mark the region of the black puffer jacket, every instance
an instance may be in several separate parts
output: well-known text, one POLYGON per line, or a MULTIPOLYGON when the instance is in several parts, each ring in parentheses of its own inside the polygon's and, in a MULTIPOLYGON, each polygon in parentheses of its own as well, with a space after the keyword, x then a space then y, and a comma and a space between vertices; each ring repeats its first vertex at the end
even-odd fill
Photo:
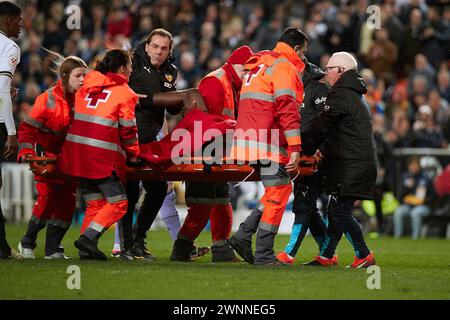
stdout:
POLYGON ((327 96, 330 88, 326 83, 319 81, 324 77, 325 73, 317 66, 311 63, 307 62, 302 80, 304 87, 305 95, 300 109, 301 119, 302 153, 308 155, 314 154, 317 149, 314 149, 313 140, 311 137, 311 130, 312 124, 320 114, 326 104, 327 96))
POLYGON ((372 121, 368 106, 364 102, 361 95, 368 92, 362 78, 355 70, 349 70, 340 77, 329 93, 327 100, 327 105, 322 113, 313 125, 313 133, 315 137, 315 144, 317 148, 326 137, 329 141, 325 155, 326 162, 322 168, 324 172, 324 181, 327 192, 332 193, 336 192, 341 196, 357 199, 372 199, 373 190, 377 174, 375 145, 372 130, 372 121))
POLYGON ((138 133, 140 143, 147 143, 156 140, 157 135, 161 129, 164 121, 165 112, 165 108, 161 107, 155 107, 153 104, 153 94, 162 92, 175 91, 175 83, 177 76, 177 70, 175 66, 168 61, 164 62, 159 71, 154 68, 150 63, 150 59, 145 51, 145 41, 136 47, 133 54, 132 66, 133 70, 130 78, 129 85, 136 93, 148 95, 145 99, 141 98, 135 112, 137 121, 138 133))

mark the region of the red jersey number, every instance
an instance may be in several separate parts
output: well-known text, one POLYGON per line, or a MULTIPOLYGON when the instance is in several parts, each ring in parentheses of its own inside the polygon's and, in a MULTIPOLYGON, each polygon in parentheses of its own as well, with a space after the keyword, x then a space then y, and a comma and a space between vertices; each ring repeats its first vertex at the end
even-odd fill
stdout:
POLYGON ((259 73, 263 68, 265 66, 264 64, 260 64, 260 65, 254 68, 247 73, 244 80, 244 86, 249 86, 251 82, 259 73))

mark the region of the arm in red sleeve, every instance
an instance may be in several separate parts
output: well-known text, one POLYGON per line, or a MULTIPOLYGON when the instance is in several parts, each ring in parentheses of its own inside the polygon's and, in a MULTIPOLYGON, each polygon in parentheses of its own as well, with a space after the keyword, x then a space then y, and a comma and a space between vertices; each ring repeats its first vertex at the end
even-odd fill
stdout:
POLYGON ((17 157, 17 162, 21 162, 23 156, 27 155, 36 156, 36 153, 34 149, 34 142, 35 142, 34 138, 39 134, 40 130, 24 121, 20 125, 18 131, 18 135, 19 151, 17 157))
POLYGON ((224 91, 222 86, 220 82, 217 78, 213 77, 207 77, 200 82, 198 89, 204 100, 207 106, 209 114, 217 115, 221 116, 223 111, 224 103, 224 91))

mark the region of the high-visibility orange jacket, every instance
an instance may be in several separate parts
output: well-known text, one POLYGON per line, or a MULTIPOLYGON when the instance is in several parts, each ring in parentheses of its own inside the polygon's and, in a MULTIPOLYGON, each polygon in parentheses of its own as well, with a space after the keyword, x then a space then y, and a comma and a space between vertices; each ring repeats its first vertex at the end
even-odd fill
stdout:
POLYGON ((73 176, 94 179, 109 177, 113 171, 123 180, 125 179, 126 163, 126 158, 137 156, 139 151, 136 122, 134 113, 138 98, 132 89, 127 85, 127 80, 124 76, 114 73, 103 74, 94 70, 86 76, 83 86, 77 92, 75 98, 75 109, 74 120, 64 143, 59 164, 59 168, 65 173, 73 176))
POLYGON ((39 144, 48 157, 57 156, 60 152, 63 143, 73 118, 73 112, 64 97, 64 93, 61 81, 58 81, 56 85, 38 96, 36 99, 32 109, 20 125, 18 136, 19 147, 18 160, 24 155, 29 154, 36 155, 35 148, 35 144, 39 144))
POLYGON ((204 99, 208 109, 208 112, 214 115, 221 116, 226 119, 235 119, 235 115, 237 107, 237 103, 239 96, 239 92, 242 84, 242 80, 238 76, 233 69, 232 66, 227 63, 218 69, 213 71, 203 78, 199 84, 198 89, 204 99))
POLYGON ((250 59, 245 66, 249 71, 243 81, 240 94, 239 109, 232 153, 232 157, 238 160, 246 162, 252 162, 257 160, 268 159, 284 164, 289 161, 289 152, 301 151, 300 124, 300 116, 299 109, 303 99, 303 85, 301 79, 301 73, 304 68, 304 64, 289 45, 279 42, 273 51, 262 51, 250 59))
MULTIPOLYGON (((58 81, 54 87, 52 87, 37 97, 32 109, 19 126, 18 135, 19 148, 18 157, 19 162, 24 155, 36 155, 36 145, 39 145, 47 157, 59 156, 64 141, 73 118, 73 110, 69 105, 65 97, 61 81, 58 81)), ((41 181, 62 182, 62 180, 35 175, 36 180, 41 181)))

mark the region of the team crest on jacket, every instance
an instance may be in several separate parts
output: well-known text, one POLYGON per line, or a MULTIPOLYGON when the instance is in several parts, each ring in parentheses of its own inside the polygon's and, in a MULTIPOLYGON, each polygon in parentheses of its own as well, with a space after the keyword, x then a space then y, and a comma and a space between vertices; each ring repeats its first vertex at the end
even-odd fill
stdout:
POLYGON ((167 80, 167 81, 172 82, 173 78, 173 76, 171 74, 167 73, 166 72, 165 76, 167 80))

